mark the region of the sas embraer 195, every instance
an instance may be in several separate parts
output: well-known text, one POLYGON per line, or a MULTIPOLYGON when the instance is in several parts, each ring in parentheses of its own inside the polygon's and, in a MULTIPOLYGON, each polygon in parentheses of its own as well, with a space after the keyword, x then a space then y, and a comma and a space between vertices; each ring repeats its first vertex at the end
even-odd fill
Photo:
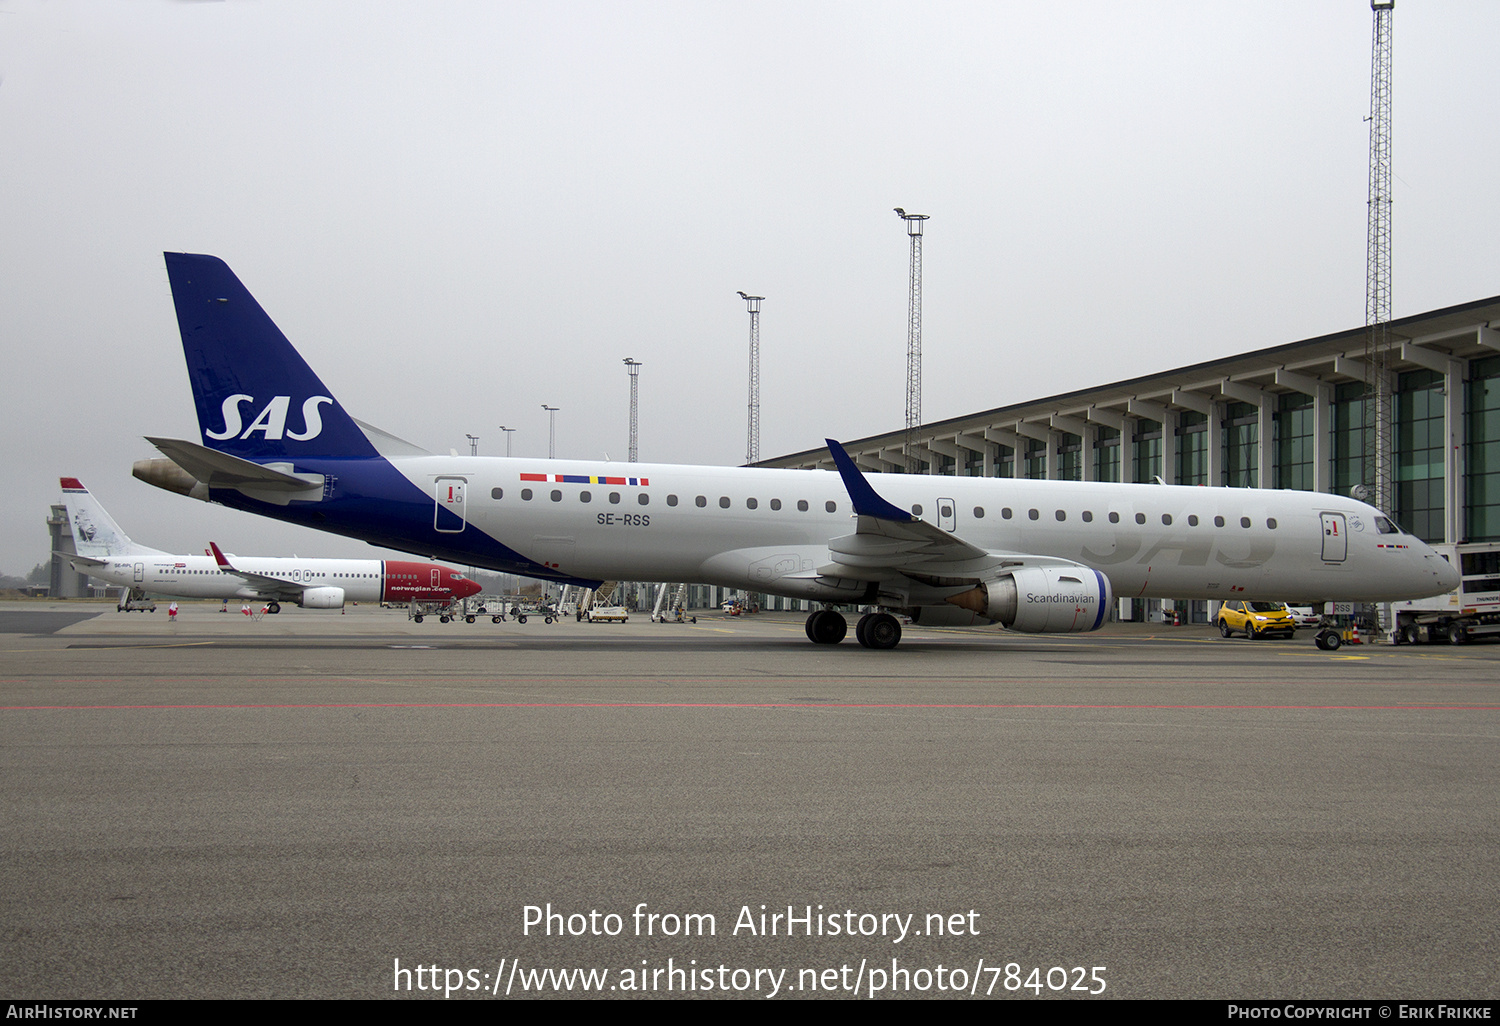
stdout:
POLYGON ((133 542, 77 478, 60 479, 76 552, 67 556, 76 570, 126 588, 120 609, 130 609, 148 593, 165 596, 268 601, 267 611, 279 613, 281 601, 316 609, 339 609, 348 601, 375 601, 443 607, 481 591, 481 586, 451 568, 432 563, 389 560, 226 556, 213 544, 213 555, 174 555, 133 542))
MULTIPOLYGON (((899 612, 921 625, 999 624, 1025 632, 1079 632, 1102 626, 1115 596, 1203 599, 1391 600, 1444 593, 1458 585, 1457 570, 1374 508, 1346 497, 1301 491, 895 475, 864 476, 837 442, 828 442, 839 472, 434 455, 351 417, 226 265, 211 255, 165 255, 202 437, 199 442, 151 437, 167 458, 138 462, 135 476, 180 493, 413 553, 586 587, 607 579, 702 583, 840 605, 872 605, 855 632, 866 648, 893 648, 900 640, 899 612)), ((843 616, 829 607, 809 615, 806 634, 816 643, 838 643, 848 630, 843 616)))

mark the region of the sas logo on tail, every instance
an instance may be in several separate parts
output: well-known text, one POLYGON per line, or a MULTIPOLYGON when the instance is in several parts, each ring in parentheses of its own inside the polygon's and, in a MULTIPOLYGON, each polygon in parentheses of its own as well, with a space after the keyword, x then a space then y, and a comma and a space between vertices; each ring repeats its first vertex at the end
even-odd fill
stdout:
POLYGON ((255 403, 253 395, 235 393, 224 400, 222 405, 223 431, 205 431, 205 437, 217 440, 236 438, 243 440, 259 430, 266 440, 279 440, 283 438, 304 441, 317 437, 322 431, 320 404, 333 404, 331 397, 318 395, 307 398, 302 405, 303 432, 286 431, 286 419, 291 400, 290 396, 275 396, 241 433, 243 422, 240 407, 243 402, 255 403))

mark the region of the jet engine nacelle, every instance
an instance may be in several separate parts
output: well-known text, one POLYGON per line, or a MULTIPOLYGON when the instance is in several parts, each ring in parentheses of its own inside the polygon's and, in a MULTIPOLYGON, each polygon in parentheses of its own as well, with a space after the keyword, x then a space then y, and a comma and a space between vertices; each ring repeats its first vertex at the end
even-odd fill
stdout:
POLYGON ((342 608, 345 603, 345 589, 338 587, 319 587, 306 589, 302 592, 301 599, 297 604, 303 608, 316 609, 331 609, 342 608))
POLYGON ((1076 565, 1024 567, 983 583, 974 589, 948 598, 948 602, 1017 631, 1031 633, 1066 633, 1092 631, 1104 625, 1113 596, 1112 587, 1106 576, 1090 568, 1076 565))

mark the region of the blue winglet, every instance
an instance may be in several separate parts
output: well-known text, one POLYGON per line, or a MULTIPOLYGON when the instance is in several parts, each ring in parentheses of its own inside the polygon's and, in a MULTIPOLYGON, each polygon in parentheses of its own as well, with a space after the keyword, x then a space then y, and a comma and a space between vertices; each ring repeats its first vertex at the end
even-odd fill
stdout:
POLYGON ((856 514, 899 522, 910 522, 915 519, 911 514, 895 506, 877 494, 842 446, 832 439, 825 439, 851 499, 856 514))

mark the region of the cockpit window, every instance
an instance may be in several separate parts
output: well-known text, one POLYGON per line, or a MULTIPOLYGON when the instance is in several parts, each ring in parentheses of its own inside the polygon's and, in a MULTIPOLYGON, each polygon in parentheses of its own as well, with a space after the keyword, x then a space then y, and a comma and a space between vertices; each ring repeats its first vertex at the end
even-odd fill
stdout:
POLYGON ((1377 516, 1375 520, 1378 533, 1382 535, 1389 534, 1397 534, 1401 533, 1394 523, 1384 516, 1377 516))

